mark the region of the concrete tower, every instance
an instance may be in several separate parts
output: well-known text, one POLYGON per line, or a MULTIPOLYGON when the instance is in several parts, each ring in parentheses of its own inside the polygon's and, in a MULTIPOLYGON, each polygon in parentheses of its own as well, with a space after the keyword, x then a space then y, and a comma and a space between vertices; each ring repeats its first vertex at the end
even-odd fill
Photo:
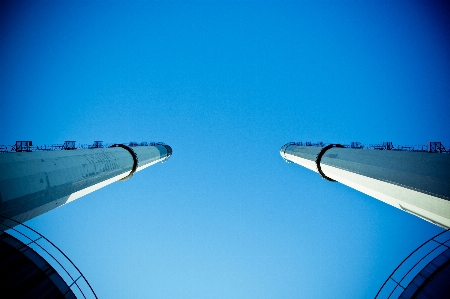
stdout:
POLYGON ((0 214, 22 223, 37 216, 67 203, 116 181, 128 179, 136 172, 169 158, 173 152, 170 146, 160 143, 141 146, 131 143, 127 145, 121 144, 116 144, 108 148, 104 148, 98 143, 88 149, 76 149, 74 143, 66 142, 61 150, 53 150, 41 151, 29 151, 30 142, 18 142, 14 152, 0 154, 0 214))
POLYGON ((373 149, 365 149, 346 147, 339 145, 331 145, 318 144, 314 146, 307 146, 301 143, 288 143, 281 148, 280 154, 286 161, 298 164, 318 173, 326 180, 339 182, 384 202, 442 227, 450 228, 450 154, 408 151, 404 150, 395 150, 389 144, 373 149))

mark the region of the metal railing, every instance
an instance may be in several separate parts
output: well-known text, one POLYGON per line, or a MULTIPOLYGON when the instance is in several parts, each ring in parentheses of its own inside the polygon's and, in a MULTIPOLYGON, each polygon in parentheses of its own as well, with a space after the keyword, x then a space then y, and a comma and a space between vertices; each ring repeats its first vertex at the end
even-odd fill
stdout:
MULTIPOLYGON (((352 142, 349 144, 342 144, 345 148, 362 149, 390 150, 395 151, 406 151, 419 152, 442 153, 450 153, 450 147, 446 149, 441 142, 430 142, 430 145, 399 145, 395 146, 392 142, 383 142, 380 144, 362 144, 359 142, 352 142)), ((310 142, 290 142, 284 145, 283 146, 280 151, 284 152, 288 146, 294 145, 301 146, 311 146, 324 147, 334 143, 314 142, 310 142)))
POLYGON ((3 220, 0 224, 0 230, 19 240, 32 249, 48 262, 58 273, 65 282, 69 288, 65 295, 71 290, 78 298, 98 298, 91 286, 85 277, 72 261, 55 245, 52 242, 35 230, 26 225, 5 216, 0 215, 0 219, 3 220), (7 222, 13 222, 15 225, 8 225, 7 222), (3 227, 7 227, 7 229, 3 229, 3 227))
POLYGON ((376 298, 398 298, 418 273, 432 260, 444 251, 450 248, 450 244, 445 244, 450 242, 450 230, 448 229, 438 234, 422 244, 405 258, 386 280, 381 287, 375 297, 376 298))
MULTIPOLYGON (((119 144, 117 143, 104 143, 101 141, 96 141, 92 144, 78 144, 74 141, 66 141, 62 144, 40 145, 34 146, 31 141, 16 141, 16 144, 12 145, 0 145, 0 153, 23 152, 43 151, 66 150, 86 149, 103 148, 107 148, 114 144, 119 144)), ((143 142, 131 142, 119 143, 126 145, 130 147, 141 146, 145 146, 166 145, 162 142, 143 142)))

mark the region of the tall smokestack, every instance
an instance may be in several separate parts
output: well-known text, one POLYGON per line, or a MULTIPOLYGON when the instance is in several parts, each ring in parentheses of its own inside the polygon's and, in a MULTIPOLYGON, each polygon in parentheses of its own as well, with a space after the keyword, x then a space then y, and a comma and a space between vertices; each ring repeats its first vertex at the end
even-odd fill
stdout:
POLYGON ((18 142, 16 146, 16 152, 0 154, 0 214, 22 223, 39 215, 58 207, 105 186, 117 181, 129 178, 136 172, 169 158, 172 153, 171 147, 161 143, 153 144, 149 146, 135 146, 138 144, 116 144, 109 148, 75 149, 73 141, 73 150, 59 150, 26 152, 26 148, 19 147, 31 145, 31 142, 18 142))
POLYGON ((355 189, 404 211, 408 212, 428 221, 445 228, 450 228, 450 154, 394 150, 388 146, 383 150, 348 148, 341 145, 315 146, 306 146, 300 143, 288 143, 281 148, 280 154, 286 161, 295 163, 319 173, 321 177, 331 182, 336 181, 355 189))

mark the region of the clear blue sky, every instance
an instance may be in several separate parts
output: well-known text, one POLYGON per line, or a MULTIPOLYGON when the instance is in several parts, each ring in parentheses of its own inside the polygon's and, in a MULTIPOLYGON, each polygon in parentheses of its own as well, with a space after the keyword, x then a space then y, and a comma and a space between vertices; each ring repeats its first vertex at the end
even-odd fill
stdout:
POLYGON ((441 141, 450 147, 448 119, 450 107, 450 8, 445 2, 421 1, 304 1, 288 2, 210 1, 188 2, 116 1, 1 1, 0 9, 0 144, 11 144, 18 140, 31 140, 36 144, 50 144, 72 139, 85 144, 99 139, 107 142, 162 141, 172 146, 174 153, 168 162, 150 167, 125 182, 116 183, 28 222, 62 249, 82 271, 101 298, 371 298, 398 263, 420 244, 442 229, 339 184, 322 180, 319 175, 297 165, 285 163, 279 155, 279 148, 288 141, 361 142, 366 143, 423 144, 430 141, 441 141))

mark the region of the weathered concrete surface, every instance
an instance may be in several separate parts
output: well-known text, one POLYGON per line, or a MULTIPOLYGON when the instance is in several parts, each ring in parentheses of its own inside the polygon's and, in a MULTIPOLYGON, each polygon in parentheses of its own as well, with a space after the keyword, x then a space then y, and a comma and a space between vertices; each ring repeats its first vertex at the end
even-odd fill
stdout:
MULTIPOLYGON (((130 173, 134 162, 130 153, 126 149, 115 147, 117 148, 100 148, 96 149, 6 153, 0 155, 0 214, 21 222, 26 221, 125 177, 130 173)), ((141 170, 148 166, 163 160, 167 157, 167 148, 161 145, 155 146, 141 146, 132 148, 137 155, 139 161, 137 171, 141 170)))

